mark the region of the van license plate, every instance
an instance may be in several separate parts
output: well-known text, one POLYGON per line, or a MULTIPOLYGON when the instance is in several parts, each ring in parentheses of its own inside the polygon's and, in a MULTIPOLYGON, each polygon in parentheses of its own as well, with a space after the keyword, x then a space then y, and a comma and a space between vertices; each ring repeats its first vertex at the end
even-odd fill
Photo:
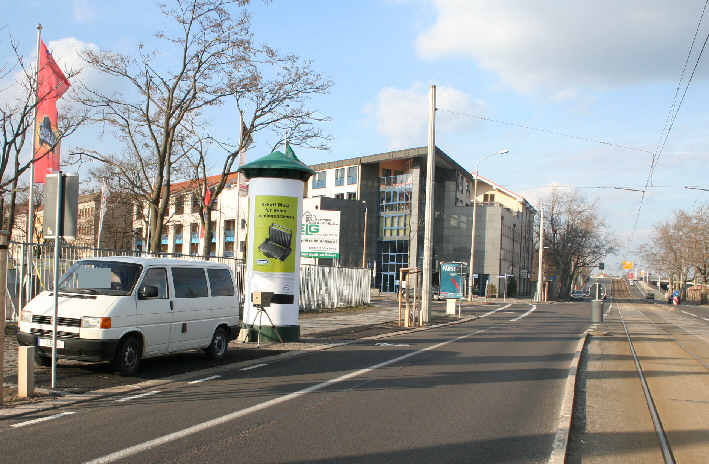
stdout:
MULTIPOLYGON (((38 346, 43 347, 52 347, 52 339, 49 339, 41 338, 39 339, 38 340, 38 346)), ((64 347, 64 341, 60 340, 57 340, 57 348, 59 349, 63 349, 64 347)))

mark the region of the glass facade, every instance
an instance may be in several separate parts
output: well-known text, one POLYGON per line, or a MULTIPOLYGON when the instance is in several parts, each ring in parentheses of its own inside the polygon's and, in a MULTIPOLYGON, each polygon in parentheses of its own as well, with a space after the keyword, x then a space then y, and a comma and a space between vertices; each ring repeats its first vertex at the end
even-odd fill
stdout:
POLYGON ((413 188, 411 175, 402 174, 393 176, 384 176, 379 179, 378 216, 379 224, 377 246, 377 266, 379 270, 375 284, 383 292, 397 292, 399 288, 399 272, 401 268, 408 267, 408 257, 412 193, 413 188))

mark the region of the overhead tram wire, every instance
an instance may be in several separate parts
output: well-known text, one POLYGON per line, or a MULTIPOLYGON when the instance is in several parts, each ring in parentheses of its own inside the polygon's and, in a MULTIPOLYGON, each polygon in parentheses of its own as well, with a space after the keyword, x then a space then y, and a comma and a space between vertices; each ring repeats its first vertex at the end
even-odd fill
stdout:
POLYGON ((445 108, 437 107, 437 110, 461 117, 465 117, 512 127, 515 127, 537 132, 574 139, 587 142, 596 143, 612 147, 626 150, 642 152, 652 154, 652 150, 642 148, 619 144, 600 139, 596 139, 591 137, 570 134, 559 131, 543 128, 535 127, 523 124, 491 118, 480 114, 475 114, 451 110, 445 108))
MULTIPOLYGON (((652 155, 649 169, 645 184, 645 190, 650 186, 654 173, 673 127, 678 114, 702 56, 704 50, 709 39, 709 34, 707 34, 692 71, 684 89, 681 99, 677 104, 677 96, 681 87, 689 60, 692 54, 703 20, 709 0, 705 0, 689 49, 680 73, 680 77, 676 88, 672 103, 668 111, 664 126, 658 142, 658 146, 652 155)), ((633 239, 636 232, 640 214, 645 201, 646 191, 643 192, 636 213, 631 240, 633 239)))

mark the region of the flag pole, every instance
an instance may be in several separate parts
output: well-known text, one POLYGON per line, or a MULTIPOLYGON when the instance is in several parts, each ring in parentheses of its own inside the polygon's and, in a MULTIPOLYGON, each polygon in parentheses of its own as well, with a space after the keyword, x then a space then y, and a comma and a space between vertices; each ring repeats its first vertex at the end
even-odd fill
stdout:
MULTIPOLYGON (((237 171, 237 202, 235 228, 234 259, 238 259, 240 251, 239 231, 241 222, 240 211, 240 201, 241 179, 241 172, 237 171)), ((243 116, 240 112, 240 122, 239 147, 240 151, 239 156, 239 169, 243 164, 243 153, 244 149, 242 146, 244 138, 244 127, 243 116)))
POLYGON ((37 54, 36 58, 35 105, 35 112, 33 136, 33 150, 32 155, 33 161, 30 168, 29 198, 28 201, 28 220, 26 241, 29 243, 27 251, 28 265, 28 284, 26 292, 26 303, 31 299, 34 286, 32 285, 33 275, 33 245, 32 247, 34 228, 34 207, 33 203, 34 197, 33 193, 34 189, 34 172, 35 166, 34 159, 37 148, 36 144, 37 124, 37 116, 39 101, 38 93, 39 85, 40 49, 42 25, 38 23, 36 26, 37 34, 37 41, 36 46, 37 54))

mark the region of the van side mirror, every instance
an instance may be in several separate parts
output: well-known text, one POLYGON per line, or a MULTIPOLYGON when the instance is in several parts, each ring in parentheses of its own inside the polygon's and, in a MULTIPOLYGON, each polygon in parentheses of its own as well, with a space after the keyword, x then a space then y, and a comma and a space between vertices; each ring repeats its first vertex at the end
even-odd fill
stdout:
POLYGON ((158 287, 148 285, 144 285, 139 288, 138 294, 138 298, 141 299, 156 298, 158 295, 158 287))

